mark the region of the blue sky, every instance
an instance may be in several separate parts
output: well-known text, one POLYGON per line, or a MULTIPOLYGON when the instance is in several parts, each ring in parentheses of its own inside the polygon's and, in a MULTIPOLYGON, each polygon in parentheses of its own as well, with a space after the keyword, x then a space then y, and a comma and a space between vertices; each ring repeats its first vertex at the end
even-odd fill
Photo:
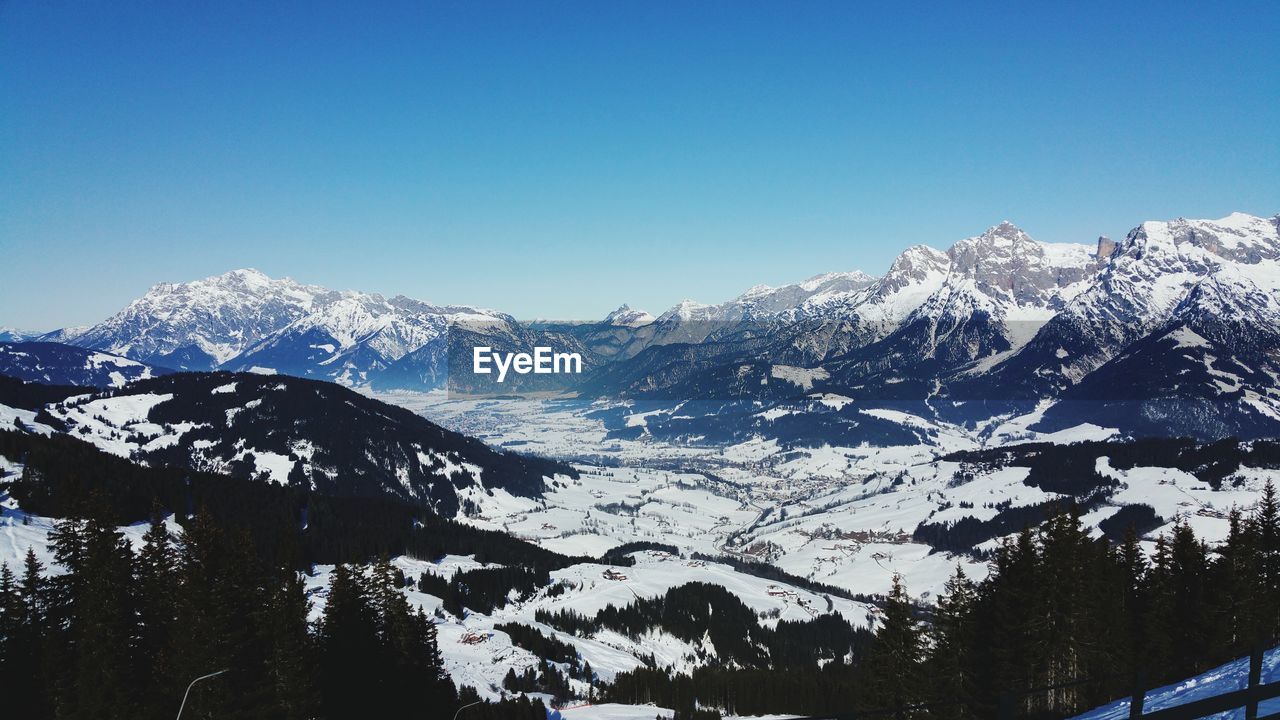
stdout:
POLYGON ((919 4, 832 2, 192 3, 0 2, 0 324, 41 329, 100 320, 156 282, 193 279, 244 266, 329 286, 496 307, 523 317, 592 318, 624 302, 657 312, 684 298, 716 302, 757 283, 780 284, 834 269, 881 273, 900 249, 918 242, 943 247, 1007 217, 1041 240, 1089 242, 1101 233, 1120 235, 1144 219, 1280 213, 1280 4, 1100 3, 919 4))

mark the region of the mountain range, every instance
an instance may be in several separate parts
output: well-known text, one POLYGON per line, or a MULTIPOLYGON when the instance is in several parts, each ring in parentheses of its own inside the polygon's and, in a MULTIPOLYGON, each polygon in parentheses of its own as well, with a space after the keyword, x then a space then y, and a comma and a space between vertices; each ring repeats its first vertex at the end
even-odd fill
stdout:
MULTIPOLYGON (((708 401, 705 417, 733 418, 740 432, 774 434, 772 426, 789 408, 831 414, 821 430, 800 430, 812 440, 856 440, 870 407, 892 407, 934 421, 975 425, 997 418, 1042 411, 1042 429, 1092 422, 1139 434, 1187 434, 1203 438, 1265 435, 1280 432, 1280 337, 1280 220, 1235 213, 1219 220, 1146 221, 1117 242, 1101 237, 1095 245, 1041 243, 1007 221, 940 251, 923 245, 905 249, 882 277, 839 271, 777 288, 758 286, 715 306, 685 301, 657 316, 623 306, 599 322, 526 324, 503 312, 310 286, 244 269, 194 282, 158 284, 112 317, 89 328, 57 331, 38 338, 106 352, 167 369, 269 371, 377 389, 470 389, 465 375, 448 373, 452 348, 481 343, 514 350, 548 343, 583 353, 587 373, 573 378, 522 377, 503 391, 552 390, 623 402, 654 402, 669 409, 693 399, 708 401)), ((676 435, 701 433, 683 412, 676 435)), ((661 435, 665 416, 657 412, 645 430, 661 435)))

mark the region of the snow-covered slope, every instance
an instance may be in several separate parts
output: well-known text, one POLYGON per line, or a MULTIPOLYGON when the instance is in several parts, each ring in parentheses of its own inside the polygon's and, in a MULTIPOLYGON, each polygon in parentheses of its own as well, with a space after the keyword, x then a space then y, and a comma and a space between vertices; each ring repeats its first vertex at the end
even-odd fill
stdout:
MULTIPOLYGON (((921 437, 880 447, 836 442, 810 446, 759 438, 725 446, 672 440, 648 431, 661 420, 650 406, 641 404, 617 411, 540 401, 447 402, 403 395, 385 398, 410 405, 446 426, 485 438, 490 443, 577 462, 580 479, 549 487, 541 501, 467 493, 476 506, 466 521, 488 529, 502 530, 565 554, 597 554, 627 540, 671 543, 686 552, 730 553, 771 563, 797 576, 867 594, 887 591, 894 573, 901 573, 914 596, 933 597, 960 561, 971 578, 986 575, 986 561, 980 558, 1003 538, 1043 520, 1050 503, 1077 503, 1092 534, 1118 537, 1132 522, 1149 542, 1181 518, 1212 544, 1226 538, 1232 506, 1249 512, 1267 479, 1280 477, 1280 468, 1268 455, 1275 443, 1241 442, 1236 460, 1223 462, 1228 446, 1164 439, 1131 444, 1106 427, 1086 426, 1047 435, 1031 430, 1039 415, 1015 418, 983 431, 939 423, 898 411, 869 409, 862 414, 916 430, 921 437)), ((843 396, 815 393, 810 402, 858 412, 843 396)))

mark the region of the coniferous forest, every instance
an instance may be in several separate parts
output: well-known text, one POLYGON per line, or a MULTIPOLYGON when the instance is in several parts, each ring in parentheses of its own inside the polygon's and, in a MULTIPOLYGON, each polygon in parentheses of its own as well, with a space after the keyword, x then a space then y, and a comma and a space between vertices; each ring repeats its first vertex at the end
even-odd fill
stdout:
MULTIPOLYGON (((472 688, 456 688, 443 671, 434 624, 420 611, 409 608, 390 564, 382 560, 367 567, 340 565, 334 569, 322 617, 313 624, 302 582, 292 568, 271 565, 260 558, 246 534, 222 529, 206 514, 198 514, 175 540, 157 513, 137 553, 109 519, 94 515, 60 522, 51 538, 59 572, 48 576, 32 552, 21 569, 0 568, 0 694, 7 712, 22 718, 173 718, 187 686, 194 678, 226 670, 193 686, 183 716, 209 718, 355 718, 400 716, 445 717, 478 698, 472 688)), ((516 699, 469 708, 469 718, 545 718, 541 702, 516 699)))

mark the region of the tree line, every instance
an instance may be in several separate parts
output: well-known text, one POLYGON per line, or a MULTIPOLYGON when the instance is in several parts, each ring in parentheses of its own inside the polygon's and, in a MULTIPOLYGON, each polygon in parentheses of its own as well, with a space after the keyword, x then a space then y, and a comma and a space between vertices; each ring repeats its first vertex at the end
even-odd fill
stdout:
POLYGON ((156 503, 174 513, 178 524, 187 524, 197 509, 204 509, 221 527, 246 533, 258 554, 274 563, 304 569, 315 563, 363 563, 382 556, 409 555, 430 560, 444 554, 475 555, 478 562, 497 562, 540 570, 555 570, 592 559, 564 556, 496 531, 483 530, 445 518, 425 508, 391 498, 337 496, 302 488, 170 467, 148 467, 103 452, 83 441, 63 435, 48 437, 0 429, 0 454, 24 465, 20 477, 0 479, 27 512, 50 517, 71 517, 91 507, 124 523, 145 522, 156 503))

